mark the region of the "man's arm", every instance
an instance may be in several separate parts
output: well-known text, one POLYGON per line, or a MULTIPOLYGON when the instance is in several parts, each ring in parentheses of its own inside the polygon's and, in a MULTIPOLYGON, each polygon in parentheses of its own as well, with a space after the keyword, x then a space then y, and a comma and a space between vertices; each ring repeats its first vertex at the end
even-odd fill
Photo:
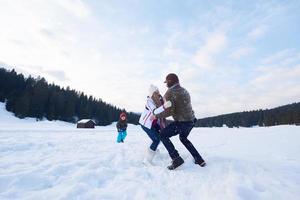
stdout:
POLYGON ((166 100, 164 104, 158 108, 153 111, 153 115, 154 114, 156 118, 166 118, 172 115, 172 110, 173 112, 174 105, 171 98, 170 91, 167 91, 165 95, 164 96, 165 100, 166 100))
POLYGON ((153 109, 153 114, 156 115, 157 115, 163 112, 167 109, 171 107, 172 105, 171 101, 166 101, 164 104, 154 110, 153 109))

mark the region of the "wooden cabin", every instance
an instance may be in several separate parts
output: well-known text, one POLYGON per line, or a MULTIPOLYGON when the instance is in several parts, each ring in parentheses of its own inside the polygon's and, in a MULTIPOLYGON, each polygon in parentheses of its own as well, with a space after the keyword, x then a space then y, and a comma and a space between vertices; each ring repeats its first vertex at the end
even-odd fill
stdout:
POLYGON ((77 122, 77 128, 94 128, 96 124, 93 120, 89 119, 83 119, 77 122))

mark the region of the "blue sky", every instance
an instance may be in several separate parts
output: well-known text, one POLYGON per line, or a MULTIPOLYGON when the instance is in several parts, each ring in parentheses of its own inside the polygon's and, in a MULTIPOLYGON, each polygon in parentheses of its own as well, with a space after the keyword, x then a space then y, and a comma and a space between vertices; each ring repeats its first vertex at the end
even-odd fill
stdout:
POLYGON ((20 1, 0 0, 0 63, 7 68, 16 67, 17 71, 27 74, 40 75, 52 82, 79 90, 131 111, 142 112, 149 85, 154 84, 158 86, 162 94, 167 90, 163 83, 165 76, 170 72, 178 73, 181 85, 190 91, 195 112, 197 117, 203 117, 239 111, 269 108, 300 101, 300 25, 300 1, 149 1, 112 1, 48 0, 42 1, 34 0, 20 1))

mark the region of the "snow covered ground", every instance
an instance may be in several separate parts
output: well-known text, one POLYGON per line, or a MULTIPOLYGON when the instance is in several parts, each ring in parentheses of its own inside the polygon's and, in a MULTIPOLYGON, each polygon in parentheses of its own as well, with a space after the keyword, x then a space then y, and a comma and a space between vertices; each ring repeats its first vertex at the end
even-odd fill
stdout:
POLYGON ((175 136, 172 140, 185 161, 184 165, 175 171, 170 171, 165 168, 170 162, 169 156, 161 143, 159 147, 160 153, 154 160, 155 166, 144 166, 142 162, 149 140, 139 126, 130 125, 128 129, 128 135, 124 144, 116 144, 116 133, 114 125, 88 130, 76 129, 74 124, 47 121, 37 122, 33 119, 19 120, 4 110, 4 105, 0 103, 0 199, 48 199, 143 199, 183 199, 206 199, 210 200, 231 199, 275 199, 292 200, 300 199, 300 126, 282 126, 266 128, 242 128, 238 129, 220 128, 195 128, 189 137, 207 162, 207 167, 201 168, 193 163, 191 156, 175 136))

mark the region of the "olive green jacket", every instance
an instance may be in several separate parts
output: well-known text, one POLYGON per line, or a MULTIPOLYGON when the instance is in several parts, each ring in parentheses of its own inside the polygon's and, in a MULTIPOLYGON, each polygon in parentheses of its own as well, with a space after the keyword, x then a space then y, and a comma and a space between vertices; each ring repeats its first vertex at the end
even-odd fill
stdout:
POLYGON ((172 104, 170 108, 165 109, 162 113, 155 115, 158 118, 165 118, 171 116, 172 116, 175 121, 193 121, 195 118, 194 112, 192 108, 190 95, 189 94, 187 90, 179 85, 180 84, 175 84, 174 86, 170 87, 167 91, 164 96, 165 101, 171 101, 172 104))

